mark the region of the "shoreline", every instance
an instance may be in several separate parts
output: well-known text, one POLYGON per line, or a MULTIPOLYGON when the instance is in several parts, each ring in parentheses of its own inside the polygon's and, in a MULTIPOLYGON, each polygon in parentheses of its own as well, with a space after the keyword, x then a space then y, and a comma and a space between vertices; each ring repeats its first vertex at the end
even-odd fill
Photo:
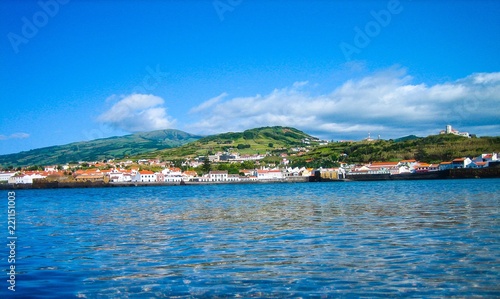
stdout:
POLYGON ((138 187, 183 186, 210 185, 250 184, 290 183, 323 182, 336 182, 373 181, 391 181, 414 180, 437 180, 483 178, 500 178, 500 167, 493 167, 491 168, 485 168, 473 169, 469 168, 420 173, 397 174, 393 175, 385 173, 379 174, 375 174, 347 175, 345 179, 326 179, 319 176, 301 177, 291 177, 284 179, 279 179, 244 181, 222 181, 206 182, 192 181, 170 182, 135 182, 105 183, 104 181, 90 182, 91 181, 83 182, 38 182, 31 184, 0 184, 0 190, 46 189, 92 188, 138 187))

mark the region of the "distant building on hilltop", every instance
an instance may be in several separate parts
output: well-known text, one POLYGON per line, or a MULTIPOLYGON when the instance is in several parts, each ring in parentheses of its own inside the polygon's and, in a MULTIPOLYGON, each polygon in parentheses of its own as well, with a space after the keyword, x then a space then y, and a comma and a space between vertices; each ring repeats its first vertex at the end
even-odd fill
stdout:
POLYGON ((375 139, 371 138, 371 134, 369 133, 368 132, 368 137, 362 140, 365 141, 375 141, 373 140, 375 139))
POLYGON ((460 132, 457 130, 453 129, 451 125, 446 125, 446 126, 445 130, 441 130, 440 133, 441 134, 451 134, 464 137, 471 138, 471 135, 467 132, 460 132))

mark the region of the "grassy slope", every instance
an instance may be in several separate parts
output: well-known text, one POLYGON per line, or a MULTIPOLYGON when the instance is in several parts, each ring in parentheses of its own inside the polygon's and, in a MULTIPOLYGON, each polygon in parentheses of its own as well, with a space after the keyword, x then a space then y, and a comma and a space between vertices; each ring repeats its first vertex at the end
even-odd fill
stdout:
POLYGON ((325 146, 318 147, 306 155, 296 159, 298 162, 312 159, 319 160, 331 157, 343 159, 339 156, 343 153, 348 154, 346 162, 394 161, 398 161, 406 159, 414 159, 431 163, 435 162, 448 161, 457 157, 473 157, 483 153, 500 151, 500 137, 495 137, 467 138, 451 135, 434 135, 423 138, 417 138, 398 142, 390 140, 380 140, 372 142, 335 143, 325 146))
POLYGON ((288 149, 292 147, 304 145, 302 140, 306 138, 310 139, 313 145, 318 143, 316 138, 294 128, 282 127, 264 127, 262 128, 257 128, 235 133, 231 132, 206 137, 180 147, 142 154, 137 157, 142 158, 161 157, 167 159, 176 159, 188 157, 203 156, 209 153, 215 153, 220 151, 235 150, 242 154, 254 154, 259 153, 263 154, 267 152, 284 148, 288 149), (245 145, 249 145, 251 148, 237 149, 238 144, 245 145), (273 147, 268 146, 271 142, 273 147))
POLYGON ((290 148, 300 146, 304 146, 303 139, 308 138, 315 148, 303 156, 291 156, 292 164, 312 167, 331 166, 337 160, 350 162, 389 161, 397 161, 405 159, 415 159, 420 161, 431 162, 449 161, 453 158, 467 156, 471 157, 488 152, 500 152, 500 137, 465 138, 452 135, 435 135, 422 138, 417 138, 410 136, 396 140, 386 140, 334 143, 323 146, 319 146, 316 138, 294 128, 282 127, 264 127, 233 133, 224 133, 203 138, 176 130, 163 130, 95 140, 86 142, 79 142, 66 145, 43 148, 15 154, 0 156, 0 166, 5 167, 9 165, 16 166, 61 164, 72 161, 90 161, 126 157, 131 159, 148 158, 161 158, 171 160, 204 155, 221 151, 237 151, 242 154, 275 153, 282 151, 291 153, 290 148), (249 145, 249 148, 237 149, 238 145, 249 145), (343 153, 348 154, 346 158, 341 157, 343 153))
POLYGON ((12 154, 0 156, 0 165, 3 167, 11 166, 43 165, 62 164, 73 161, 93 161, 116 158, 121 158, 162 149, 176 147, 197 140, 202 137, 177 130, 161 130, 143 133, 139 133, 123 136, 100 139, 89 141, 72 143, 65 145, 48 147, 12 154))

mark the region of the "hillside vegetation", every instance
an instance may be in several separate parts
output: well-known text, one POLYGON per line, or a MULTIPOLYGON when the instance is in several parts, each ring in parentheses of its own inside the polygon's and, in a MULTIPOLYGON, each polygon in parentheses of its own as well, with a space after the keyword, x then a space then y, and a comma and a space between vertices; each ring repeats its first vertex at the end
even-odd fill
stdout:
POLYGON ((108 159, 118 159, 153 151, 180 146, 193 141, 197 140, 202 137, 177 130, 160 130, 149 132, 132 134, 124 136, 99 139, 90 141, 78 142, 65 145, 48 147, 26 151, 14 154, 0 155, 0 167, 5 168, 9 166, 18 167, 34 165, 46 165, 63 164, 75 161, 95 161, 108 159))
POLYGON ((397 161, 411 159, 431 163, 451 160, 458 157, 473 157, 484 153, 500 151, 500 137, 465 138, 453 135, 432 135, 424 138, 420 137, 419 138, 399 139, 405 141, 384 140, 337 143, 331 143, 327 145, 318 147, 303 156, 294 159, 294 164, 299 164, 313 166, 322 164, 324 165, 330 162, 339 160, 351 163, 363 163, 377 161, 397 161))
POLYGON ((338 166, 339 162, 362 163, 377 161, 397 161, 411 159, 432 163, 451 160, 458 157, 471 157, 490 152, 500 152, 500 137, 465 138, 453 135, 434 135, 426 137, 409 136, 393 140, 385 140, 350 142, 333 142, 326 145, 319 145, 319 139, 294 128, 277 126, 251 129, 243 132, 232 132, 203 137, 176 130, 165 130, 73 143, 66 145, 49 147, 13 154, 0 156, 0 167, 5 169, 9 166, 17 167, 22 166, 62 164, 75 161, 96 161, 114 159, 136 160, 146 158, 176 161, 219 152, 238 152, 242 154, 270 154, 263 161, 271 163, 280 163, 282 159, 279 154, 287 153, 291 166, 322 167, 338 166))
POLYGON ((275 126, 277 127, 266 127, 247 130, 243 132, 230 132, 206 137, 177 148, 168 149, 139 155, 136 158, 151 158, 178 159, 188 157, 204 156, 204 155, 227 151, 237 151, 241 154, 262 154, 275 152, 286 151, 293 147, 304 146, 304 141, 307 139, 311 145, 318 145, 318 139, 301 131, 294 128, 275 126))

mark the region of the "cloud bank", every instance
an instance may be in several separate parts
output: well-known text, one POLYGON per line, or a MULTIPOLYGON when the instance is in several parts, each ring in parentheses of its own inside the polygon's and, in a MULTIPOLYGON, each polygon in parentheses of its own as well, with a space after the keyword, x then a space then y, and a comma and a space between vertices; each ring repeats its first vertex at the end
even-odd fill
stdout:
MULTIPOLYGON (((101 123, 106 124, 114 128, 123 130, 129 132, 135 132, 148 131, 172 128, 175 124, 175 120, 171 120, 167 114, 163 99, 157 96, 144 94, 131 94, 133 95, 124 96, 107 111, 101 114, 97 119, 101 123)), ((116 98, 116 95, 109 98, 112 99, 116 98)))
POLYGON ((8 135, 4 135, 0 134, 0 140, 18 139, 25 139, 30 137, 30 134, 29 134, 22 132, 19 132, 8 135))
POLYGON ((306 82, 298 82, 289 87, 274 90, 266 95, 230 98, 224 93, 191 109, 190 113, 202 120, 187 126, 190 130, 207 134, 242 130, 261 126, 276 125, 291 126, 328 138, 364 138, 370 131, 374 137, 378 134, 387 139, 412 134, 423 136, 430 134, 437 134, 446 124, 450 124, 460 130, 469 130, 471 134, 480 131, 487 135, 498 135, 500 127, 500 73, 476 73, 455 81, 431 85, 423 83, 415 83, 412 77, 408 75, 405 69, 393 68, 388 70, 377 72, 357 80, 348 80, 328 93, 319 95, 310 95, 315 89, 306 82))

